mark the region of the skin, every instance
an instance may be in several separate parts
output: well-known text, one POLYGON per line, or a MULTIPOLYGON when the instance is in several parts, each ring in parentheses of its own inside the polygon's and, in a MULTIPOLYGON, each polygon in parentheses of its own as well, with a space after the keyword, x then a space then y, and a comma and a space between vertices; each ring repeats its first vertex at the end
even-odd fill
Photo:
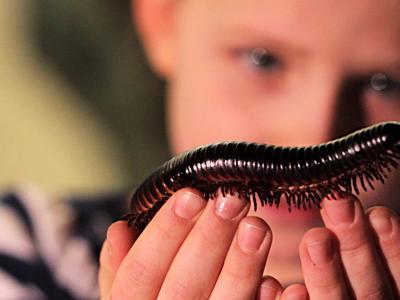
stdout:
MULTIPOLYGON (((168 83, 167 102, 169 139, 172 153, 176 154, 199 145, 224 140, 239 140, 282 145, 306 145, 322 143, 364 126, 382 121, 400 120, 400 92, 379 92, 371 88, 369 79, 376 73, 383 73, 394 80, 400 80, 400 2, 394 0, 332 1, 207 0, 203 1, 138 0, 134 4, 134 14, 149 60, 155 72, 164 77, 168 83), (261 66, 254 62, 254 49, 261 49, 272 54, 272 63, 261 66)), ((362 193, 359 197, 344 195, 337 201, 323 200, 321 211, 287 213, 284 209, 263 209, 253 212, 249 205, 234 196, 219 197, 214 201, 205 202, 196 190, 185 189, 174 194, 140 236, 123 222, 111 224, 101 255, 99 278, 102 299, 128 299, 134 296, 139 299, 169 298, 180 299, 308 299, 396 299, 400 284, 400 230, 398 201, 400 172, 396 170, 385 185, 378 186, 375 192, 362 193)))

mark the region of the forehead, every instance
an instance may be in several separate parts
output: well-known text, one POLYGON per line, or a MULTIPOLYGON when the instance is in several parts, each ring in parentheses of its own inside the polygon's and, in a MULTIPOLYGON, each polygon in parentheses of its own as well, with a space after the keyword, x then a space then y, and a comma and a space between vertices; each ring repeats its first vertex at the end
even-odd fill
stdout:
POLYGON ((301 28, 306 28, 311 25, 315 29, 319 28, 325 32, 332 32, 345 29, 348 30, 352 28, 352 33, 356 30, 361 31, 374 27, 378 30, 387 28, 387 26, 399 28, 400 20, 400 1, 396 0, 306 0, 300 1, 296 0, 209 0, 198 3, 214 11, 216 16, 220 16, 220 20, 230 17, 233 19, 239 18, 265 26, 275 24, 280 28, 293 30, 293 25, 297 26, 301 23, 301 28))
POLYGON ((298 45, 311 51, 338 53, 342 55, 347 51, 357 55, 363 60, 373 61, 382 55, 383 48, 388 62, 399 59, 400 47, 400 0, 313 0, 209 0, 201 1, 193 0, 185 2, 195 7, 192 18, 206 18, 204 30, 210 30, 207 26, 214 26, 212 35, 235 35, 239 38, 247 38, 259 36, 261 41, 265 35, 274 40, 289 39, 293 45, 298 45))

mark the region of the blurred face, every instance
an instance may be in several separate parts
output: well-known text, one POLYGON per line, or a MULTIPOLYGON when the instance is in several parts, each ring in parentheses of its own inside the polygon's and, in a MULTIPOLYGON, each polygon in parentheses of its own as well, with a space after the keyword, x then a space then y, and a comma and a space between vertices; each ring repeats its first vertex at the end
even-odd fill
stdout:
MULTIPOLYGON (((202 144, 230 140, 237 140, 282 145, 308 145, 321 143, 343 135, 367 125, 386 120, 400 120, 400 90, 394 83, 400 81, 400 2, 393 0, 300 1, 242 0, 186 0, 177 2, 174 54, 172 58, 173 69, 168 73, 168 119, 171 147, 175 154, 202 144)), ((263 209, 256 212, 270 223, 274 234, 274 242, 269 273, 280 268, 280 272, 288 265, 288 275, 278 274, 289 281, 296 280, 300 270, 290 268, 297 265, 297 244, 303 232, 318 221, 316 213, 293 213, 288 218, 286 210, 263 209)), ((392 193, 400 177, 398 171, 386 185, 379 187, 378 192, 371 192, 360 197, 369 205, 375 202, 390 204, 398 200, 398 193, 392 193)))

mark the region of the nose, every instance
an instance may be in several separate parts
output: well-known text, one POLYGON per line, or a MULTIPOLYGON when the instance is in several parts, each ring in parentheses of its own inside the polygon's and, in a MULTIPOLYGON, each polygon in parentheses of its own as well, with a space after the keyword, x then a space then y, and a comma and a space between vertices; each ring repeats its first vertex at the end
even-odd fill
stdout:
POLYGON ((294 103, 297 102, 299 106, 307 107, 306 109, 299 107, 293 109, 290 115, 295 122, 291 122, 292 126, 291 143, 298 145, 312 145, 317 144, 343 136, 357 129, 360 129, 365 123, 365 114, 362 102, 362 82, 356 79, 350 78, 343 79, 339 76, 331 77, 320 75, 309 86, 302 89, 303 93, 297 94, 297 99, 293 99, 294 103))
POLYGON ((329 133, 329 138, 332 139, 343 136, 360 128, 367 125, 367 118, 365 108, 363 105, 362 92, 364 85, 364 81, 356 78, 348 78, 342 82, 339 91, 332 114, 332 116, 329 133))

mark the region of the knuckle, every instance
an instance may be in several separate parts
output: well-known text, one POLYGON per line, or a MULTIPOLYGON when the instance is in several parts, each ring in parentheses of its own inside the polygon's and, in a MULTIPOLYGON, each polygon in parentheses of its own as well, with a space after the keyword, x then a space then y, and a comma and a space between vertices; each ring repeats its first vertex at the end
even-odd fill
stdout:
POLYGON ((353 254, 357 254, 361 252, 367 252, 369 248, 369 242, 361 238, 357 237, 353 235, 354 236, 348 236, 348 238, 346 239, 342 239, 340 242, 340 251, 343 253, 349 254, 349 255, 353 254))
POLYGON ((163 224, 157 223, 156 228, 157 231, 160 236, 161 240, 168 241, 172 241, 177 239, 177 231, 175 230, 171 230, 171 227, 169 226, 164 226, 167 224, 163 224))
POLYGON ((320 278, 315 278, 312 283, 313 287, 317 288, 321 290, 333 290, 337 287, 338 283, 327 278, 323 276, 318 277, 320 278))
POLYGON ((330 293, 335 293, 339 287, 340 290, 341 286, 341 280, 339 279, 341 275, 337 270, 333 270, 330 268, 324 268, 321 272, 315 273, 307 274, 308 280, 313 289, 317 289, 317 290, 330 293))
POLYGON ((249 255, 245 254, 225 262, 225 265, 222 271, 224 273, 235 281, 241 282, 242 281, 250 281, 254 280, 259 276, 262 269, 264 265, 262 261, 255 255, 249 255))
POLYGON ((142 286, 152 284, 158 277, 158 273, 157 266, 151 264, 151 263, 139 260, 139 259, 134 257, 127 266, 128 271, 126 275, 128 281, 136 285, 142 286))
POLYGON ((199 237, 202 241, 202 242, 206 244, 206 247, 210 247, 212 249, 216 247, 220 247, 220 245, 225 244, 227 241, 223 234, 220 234, 220 232, 218 229, 212 230, 214 229, 207 227, 209 226, 201 226, 201 228, 199 228, 199 237))
POLYGON ((199 234, 200 235, 200 239, 205 243, 206 243, 208 247, 214 247, 218 246, 219 243, 220 245, 220 242, 213 233, 208 232, 210 231, 205 230, 201 230, 199 234))
POLYGON ((232 241, 236 227, 236 224, 222 220, 214 215, 210 215, 204 223, 204 220, 197 224, 195 231, 198 233, 200 239, 206 244, 206 247, 218 247, 230 245, 232 241))
POLYGON ((387 289, 381 285, 376 288, 369 290, 365 291, 359 295, 358 294, 357 299, 364 300, 378 300, 391 299, 388 294, 387 289))
POLYGON ((229 277, 230 277, 235 281, 246 281, 250 280, 254 278, 255 273, 253 270, 253 268, 251 268, 248 266, 242 266, 241 264, 241 267, 237 267, 233 266, 227 268, 225 271, 229 277))
POLYGON ((177 280, 171 285, 170 290, 172 296, 173 294, 173 298, 177 300, 196 299, 194 300, 201 299, 203 297, 199 294, 196 295, 193 290, 190 286, 188 282, 180 280, 177 280))

